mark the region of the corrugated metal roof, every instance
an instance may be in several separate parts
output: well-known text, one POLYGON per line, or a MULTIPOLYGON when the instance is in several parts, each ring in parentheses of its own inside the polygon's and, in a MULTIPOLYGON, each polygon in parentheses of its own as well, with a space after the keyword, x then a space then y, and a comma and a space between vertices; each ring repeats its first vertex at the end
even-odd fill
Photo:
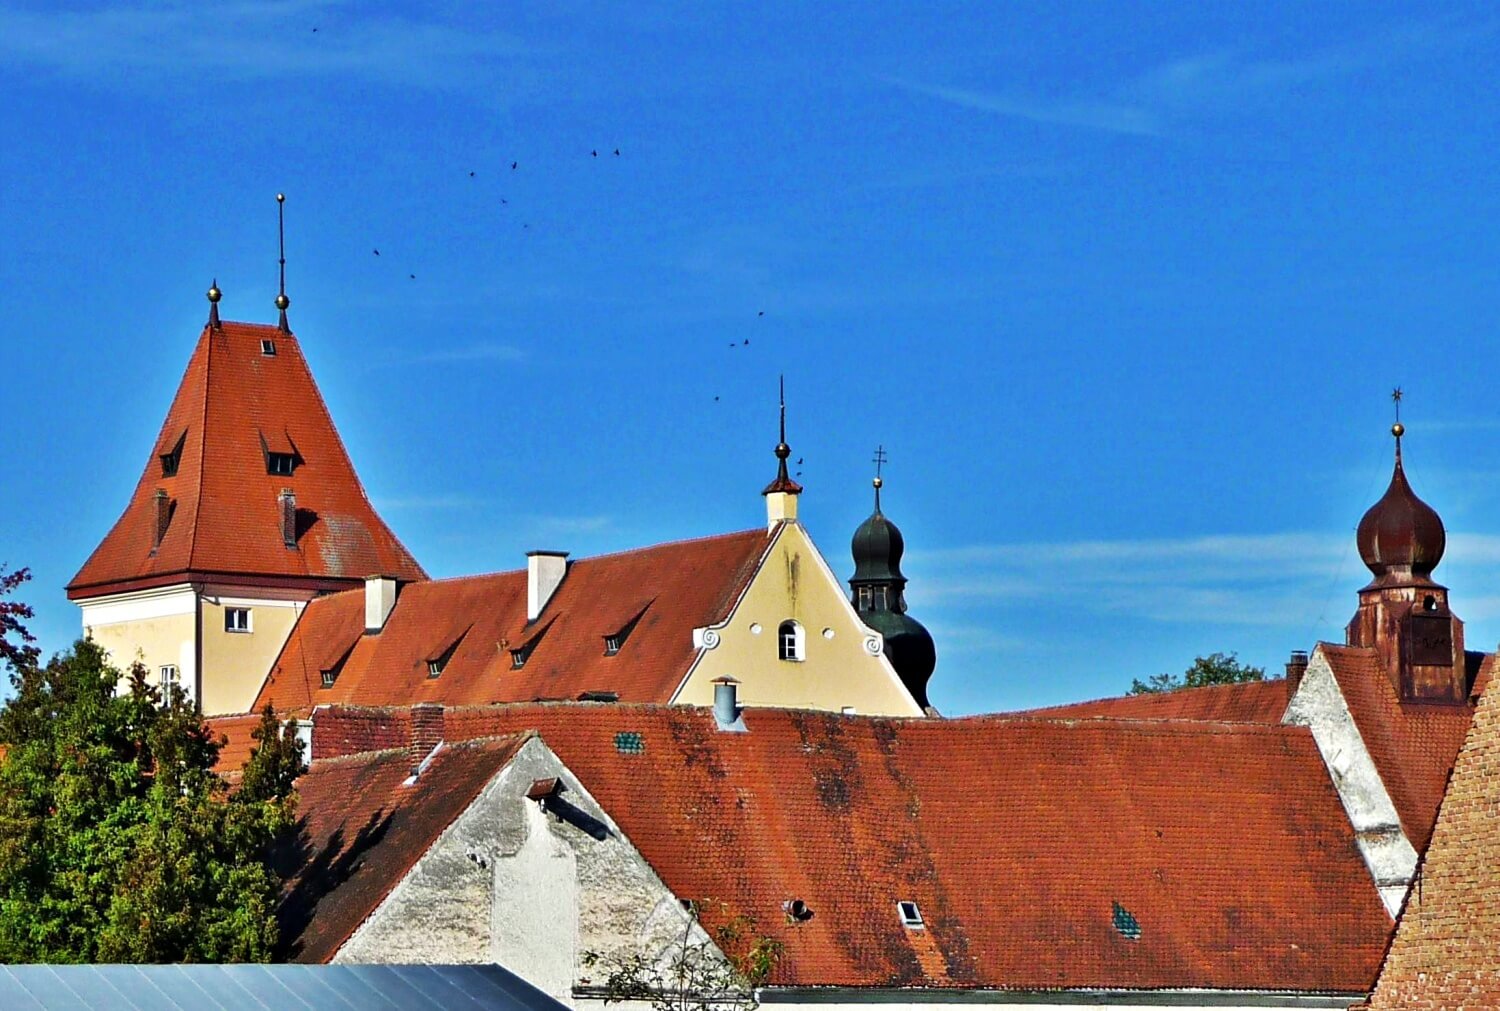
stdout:
POLYGON ((565 1006, 499 965, 434 966, 430 965, 282 965, 99 965, 95 966, 49 965, 0 966, 0 1007, 7 1009, 120 1009, 201 1011, 205 1009, 287 1011, 304 1008, 346 1011, 426 1011, 430 1009, 515 1009, 519 1011, 559 1011, 565 1006))

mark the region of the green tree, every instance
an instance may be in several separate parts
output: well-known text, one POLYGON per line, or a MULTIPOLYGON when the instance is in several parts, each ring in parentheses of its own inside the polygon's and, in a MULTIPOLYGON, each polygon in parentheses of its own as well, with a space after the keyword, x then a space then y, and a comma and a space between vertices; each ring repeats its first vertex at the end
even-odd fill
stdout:
POLYGON ((214 770, 222 740, 216 740, 179 687, 164 700, 136 664, 124 684, 97 644, 82 640, 44 665, 24 656, 12 666, 13 694, 0 715, 0 962, 88 962, 263 961, 270 958, 278 935, 275 914, 280 884, 269 863, 273 848, 293 822, 295 798, 290 785, 301 765, 300 745, 268 708, 256 733, 257 745, 235 792, 214 770))
POLYGON ((1265 668, 1240 663, 1235 652, 1228 653, 1216 652, 1206 656, 1198 656, 1183 675, 1157 674, 1145 681, 1134 679, 1128 695, 1168 692, 1186 688, 1266 680, 1265 668))

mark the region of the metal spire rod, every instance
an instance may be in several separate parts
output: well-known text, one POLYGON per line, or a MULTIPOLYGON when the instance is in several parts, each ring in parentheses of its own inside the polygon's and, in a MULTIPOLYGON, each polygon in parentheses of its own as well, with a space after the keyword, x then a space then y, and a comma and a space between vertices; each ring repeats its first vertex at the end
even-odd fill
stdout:
POLYGON ((284 218, 284 209, 285 197, 284 193, 277 193, 276 198, 278 205, 278 237, 279 259, 279 291, 275 303, 279 311, 279 328, 284 332, 289 332, 289 328, 286 311, 289 306, 290 301, 285 292, 284 218))

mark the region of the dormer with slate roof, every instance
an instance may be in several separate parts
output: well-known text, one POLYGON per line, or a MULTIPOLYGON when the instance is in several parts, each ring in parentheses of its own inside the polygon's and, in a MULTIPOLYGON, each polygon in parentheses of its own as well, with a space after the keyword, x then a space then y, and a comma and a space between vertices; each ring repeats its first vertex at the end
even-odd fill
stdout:
POLYGON ((122 515, 69 584, 68 596, 82 607, 84 631, 106 647, 120 666, 141 660, 155 681, 180 684, 208 713, 245 711, 306 602, 319 594, 359 586, 373 573, 405 583, 427 579, 424 571, 372 508, 292 332, 278 327, 219 321, 217 287, 209 291, 212 309, 140 479, 122 515))

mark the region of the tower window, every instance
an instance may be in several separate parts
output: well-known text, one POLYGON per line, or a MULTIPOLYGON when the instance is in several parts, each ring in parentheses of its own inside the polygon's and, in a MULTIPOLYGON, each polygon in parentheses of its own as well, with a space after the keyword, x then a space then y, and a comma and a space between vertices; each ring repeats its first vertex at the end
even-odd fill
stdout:
POLYGON ((295 459, 294 454, 271 452, 267 454, 267 466, 269 474, 287 476, 292 475, 295 465, 295 459))
POLYGON ((868 586, 859 586, 857 589, 857 609, 863 611, 870 609, 872 600, 872 588, 868 586))
POLYGON ((787 661, 801 661, 805 659, 805 635, 802 626, 794 620, 787 620, 780 624, 778 631, 778 651, 779 659, 787 661))
POLYGON ((260 343, 262 356, 276 356, 276 348, 273 340, 269 339, 262 339, 260 343))

